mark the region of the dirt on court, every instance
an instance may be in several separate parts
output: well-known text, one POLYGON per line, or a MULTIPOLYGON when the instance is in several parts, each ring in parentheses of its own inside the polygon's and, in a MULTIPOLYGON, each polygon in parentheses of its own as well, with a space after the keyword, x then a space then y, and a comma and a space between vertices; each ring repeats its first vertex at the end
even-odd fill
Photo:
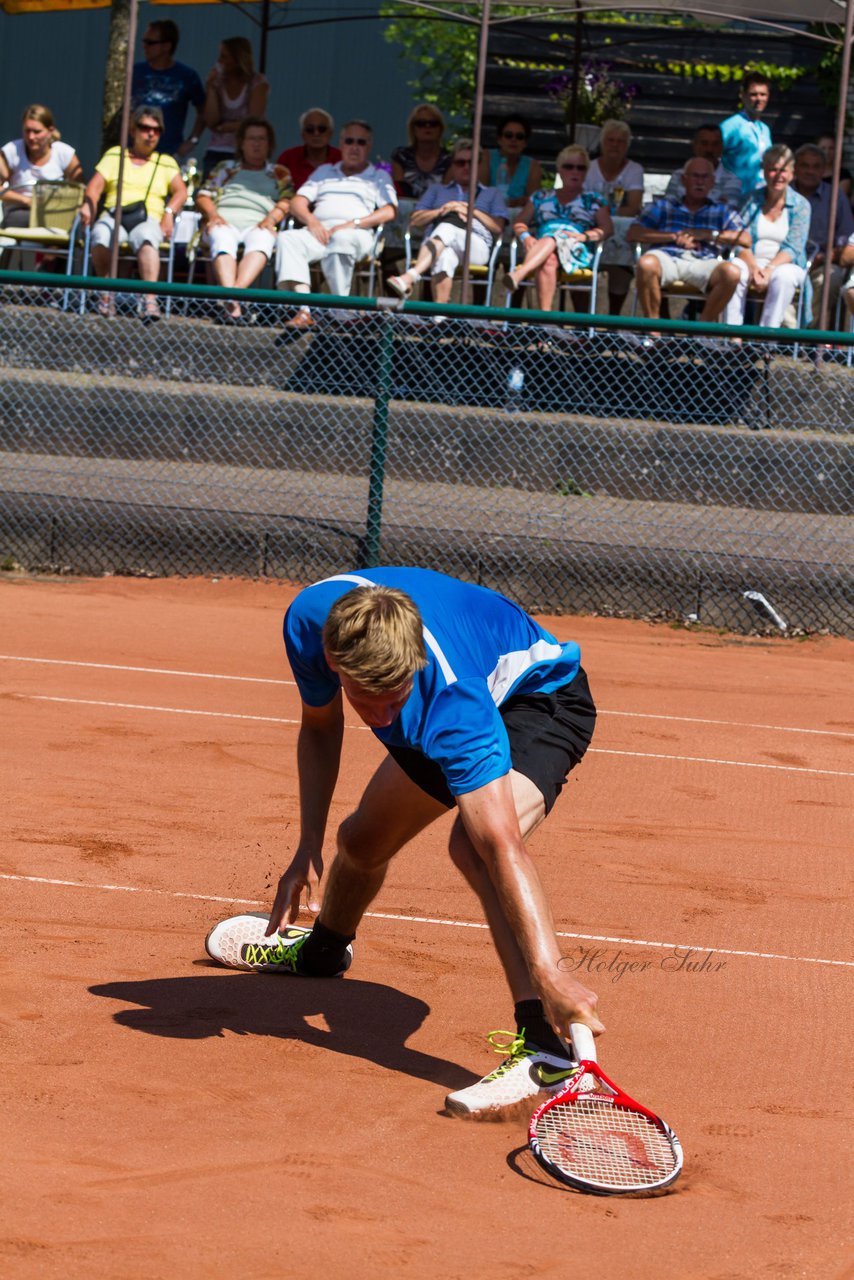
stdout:
MULTIPOLYGON (((599 994, 608 1034, 598 1042, 604 1070, 672 1123, 685 1147, 685 1173, 670 1192, 651 1199, 590 1198, 549 1183, 525 1148, 525 1123, 464 1123, 443 1114, 443 1096, 497 1065, 484 1035, 512 1024, 512 1009, 474 899, 446 859, 447 819, 401 854, 357 940, 355 965, 342 981, 320 982, 228 972, 205 959, 203 936, 218 918, 265 906, 298 838, 294 745, 300 706, 281 647, 281 616, 295 589, 282 584, 227 581, 47 580, 0 578, 0 657, 5 831, 0 859, 3 1042, 0 1273, 5 1277, 261 1278, 311 1274, 336 1280, 591 1276, 599 1280, 840 1280, 851 1272, 850 1089, 852 947, 850 813, 854 719, 850 675, 854 646, 840 639, 756 640, 588 617, 545 620, 561 638, 578 638, 601 715, 592 748, 532 846, 550 894, 567 961, 599 994)), ((332 824, 354 805, 383 749, 350 715, 332 824)))

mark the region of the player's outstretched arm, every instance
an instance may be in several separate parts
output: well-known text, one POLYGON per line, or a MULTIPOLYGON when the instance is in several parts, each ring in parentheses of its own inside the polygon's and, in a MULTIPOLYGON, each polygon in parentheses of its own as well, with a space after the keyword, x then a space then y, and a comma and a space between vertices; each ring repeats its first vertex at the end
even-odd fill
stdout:
POLYGON ((296 919, 304 892, 309 910, 319 912, 318 889, 323 870, 323 843, 330 805, 338 775, 344 721, 342 699, 340 690, 327 706, 318 708, 303 704, 297 749, 300 813, 300 838, 294 857, 280 879, 267 930, 268 935, 296 919))
POLYGON ((526 962, 532 982, 542 1001, 547 1017, 558 1035, 568 1040, 570 1023, 583 1022, 597 1034, 606 1030, 596 1014, 598 996, 559 967, 561 954, 550 909, 536 867, 525 846, 519 825, 509 775, 457 798, 458 808, 468 836, 486 867, 505 917, 526 962))

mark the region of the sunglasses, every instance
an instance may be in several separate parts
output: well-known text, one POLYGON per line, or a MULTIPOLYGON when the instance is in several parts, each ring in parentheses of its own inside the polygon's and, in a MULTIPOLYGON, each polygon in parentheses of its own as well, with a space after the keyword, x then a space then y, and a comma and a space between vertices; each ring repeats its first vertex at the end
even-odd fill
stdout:
POLYGON ((160 126, 156 124, 137 124, 136 128, 138 132, 159 134, 163 131, 160 126))
POLYGON ((440 121, 433 119, 417 119, 413 122, 414 127, 431 128, 440 128, 440 121))
POLYGON ((161 45, 169 42, 161 39, 149 39, 143 38, 141 42, 143 46, 150 46, 161 45))
POLYGON ((506 139, 511 140, 518 140, 522 141, 526 140, 526 133, 519 131, 504 131, 501 136, 506 139))
POLYGON ((471 157, 466 159, 454 159, 453 164, 456 166, 462 167, 471 166, 472 162, 471 157))
POLYGON ((322 134, 328 132, 330 127, 326 124, 314 125, 309 125, 307 124, 303 126, 303 132, 310 135, 322 134))
POLYGON ((581 163, 563 163, 560 167, 562 171, 575 171, 586 172, 588 166, 581 163))
POLYGON ((342 138, 343 145, 351 145, 368 147, 370 140, 367 138, 363 138, 349 136, 342 138))

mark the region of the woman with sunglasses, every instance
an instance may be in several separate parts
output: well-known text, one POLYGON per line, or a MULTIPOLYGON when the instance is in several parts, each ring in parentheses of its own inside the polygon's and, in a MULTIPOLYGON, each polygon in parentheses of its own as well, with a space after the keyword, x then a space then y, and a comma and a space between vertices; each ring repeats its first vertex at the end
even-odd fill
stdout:
POLYGON ((572 143, 558 154, 556 165, 563 186, 554 190, 537 190, 528 200, 512 229, 525 254, 524 262, 507 275, 508 289, 517 290, 524 279, 536 271, 536 289, 539 309, 551 310, 557 282, 558 264, 568 273, 590 266, 595 245, 613 234, 613 226, 606 198, 600 194, 583 190, 590 162, 586 149, 572 143))
MULTIPOLYGON (((125 152, 122 183, 122 213, 127 210, 127 221, 135 221, 133 226, 120 225, 120 242, 127 242, 136 257, 141 280, 157 282, 160 272, 160 244, 172 237, 176 218, 187 198, 187 189, 175 159, 156 150, 164 128, 162 111, 156 107, 140 107, 132 116, 130 145, 125 152), (142 205, 144 217, 137 223, 130 207, 142 205)), ((87 227, 94 221, 91 237, 92 268, 97 276, 106 276, 109 271, 119 169, 120 147, 112 147, 102 156, 87 187, 80 218, 87 227), (95 212, 103 196, 105 209, 95 221, 95 212)), ((139 314, 145 324, 160 320, 160 307, 154 295, 146 295, 141 301, 139 314)), ((102 315, 114 314, 114 297, 102 293, 98 309, 102 315)))
POLYGON ((523 154, 530 138, 531 126, 527 120, 517 115, 509 115, 499 120, 496 128, 497 150, 483 152, 480 164, 479 179, 484 185, 497 188, 502 194, 508 208, 522 208, 532 194, 540 188, 542 180, 542 169, 539 161, 523 154))
POLYGON ((82 176, 81 164, 72 146, 61 141, 51 111, 43 104, 32 104, 25 109, 22 118, 21 137, 5 144, 0 151, 0 184, 9 183, 2 193, 2 225, 9 227, 28 227, 35 184, 41 180, 58 180, 79 181, 82 176))
POLYGON ((276 162, 290 172, 295 191, 302 186, 320 165, 332 165, 341 161, 343 155, 338 147, 331 145, 330 141, 334 128, 334 119, 324 108, 314 107, 303 113, 298 120, 303 143, 283 151, 276 162))
POLYGON ((421 103, 412 110, 407 121, 407 130, 409 145, 395 148, 391 154, 392 178, 399 196, 418 200, 430 185, 443 181, 450 165, 450 153, 442 144, 445 127, 444 118, 437 108, 429 104, 421 103))

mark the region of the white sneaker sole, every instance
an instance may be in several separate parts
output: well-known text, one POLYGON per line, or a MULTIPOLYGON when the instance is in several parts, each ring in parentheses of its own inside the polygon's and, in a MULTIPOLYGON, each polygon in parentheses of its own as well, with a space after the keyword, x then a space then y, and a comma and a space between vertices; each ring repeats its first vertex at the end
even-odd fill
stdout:
POLYGON ((269 920, 269 915, 261 913, 251 913, 228 918, 218 923, 208 934, 205 940, 205 950, 212 959, 228 967, 249 971, 260 971, 259 966, 250 964, 242 959, 241 953, 245 944, 260 944, 275 945, 280 940, 291 942, 311 931, 307 928, 289 924, 283 932, 266 938, 265 933, 269 920))

